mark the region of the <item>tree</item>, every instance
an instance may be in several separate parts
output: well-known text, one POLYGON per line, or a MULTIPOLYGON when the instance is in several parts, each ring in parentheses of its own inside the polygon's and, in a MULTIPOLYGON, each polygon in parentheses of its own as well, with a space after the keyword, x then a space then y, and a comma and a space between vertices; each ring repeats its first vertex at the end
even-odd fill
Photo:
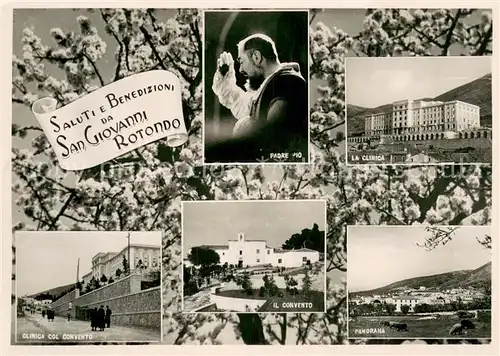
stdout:
POLYGON ((227 274, 230 270, 229 266, 227 262, 225 262, 222 266, 221 271, 223 279, 224 278, 225 278, 227 274))
MULTIPOLYGON (((219 343, 220 330, 237 330, 234 339, 247 344, 291 343, 304 344, 341 344, 348 343, 346 317, 346 284, 339 280, 327 279, 327 312, 323 313, 264 314, 216 313, 210 328, 205 317, 196 314, 180 313, 181 294, 181 204, 182 200, 281 199, 327 199, 327 248, 325 252, 328 272, 346 273, 347 225, 365 224, 432 225, 485 225, 491 223, 491 167, 474 165, 429 167, 345 166, 339 149, 346 141, 332 133, 345 128, 345 73, 344 60, 346 56, 417 56, 457 54, 489 55, 492 49, 492 13, 471 9, 379 9, 359 10, 360 33, 347 33, 332 22, 327 24, 317 21, 318 10, 311 11, 310 46, 310 75, 317 87, 319 96, 311 106, 310 125, 311 163, 304 165, 265 166, 215 165, 209 168, 200 166, 202 142, 202 14, 196 9, 169 10, 135 9, 58 10, 58 16, 53 16, 52 9, 37 10, 37 15, 50 15, 56 27, 59 17, 78 16, 77 29, 71 32, 56 28, 51 33, 54 42, 28 28, 14 36, 23 38, 21 49, 13 59, 12 101, 15 109, 31 115, 29 108, 36 96, 53 96, 63 105, 117 79, 154 68, 172 70, 181 80, 184 119, 189 135, 188 142, 179 148, 170 148, 161 140, 128 153, 102 166, 82 171, 70 172, 61 170, 46 137, 34 121, 26 124, 19 119, 24 115, 13 115, 12 141, 24 143, 12 149, 13 197, 23 216, 22 221, 14 222, 13 230, 84 230, 163 231, 162 252, 164 333, 178 345, 201 339, 206 343, 219 343), (113 66, 112 70, 102 70, 106 63, 113 66)), ((124 264, 123 273, 130 273, 124 264)))
POLYGON ((309 271, 305 269, 305 273, 303 278, 302 279, 302 292, 306 297, 310 297, 312 289, 312 282, 309 271))
POLYGON ((386 303, 385 306, 386 311, 388 315, 392 315, 394 314, 396 309, 396 305, 391 303, 386 303))
POLYGON ((247 295, 252 295, 253 293, 253 288, 251 280, 249 275, 248 274, 244 274, 241 279, 241 286, 247 295))
POLYGON ((244 273, 235 277, 235 281, 236 285, 246 292, 247 292, 248 289, 252 290, 251 286, 252 287, 251 281, 248 273, 244 273))
POLYGON ((276 284, 274 277, 271 275, 265 274, 262 279, 264 283, 262 287, 263 292, 264 292, 267 297, 273 297, 279 294, 279 289, 277 285, 276 284))
POLYGON ((130 274, 130 270, 129 263, 125 256, 126 255, 123 255, 122 262, 123 269, 123 273, 124 275, 128 275, 130 274))
POLYGON ((100 280, 102 283, 106 283, 108 280, 108 279, 104 273, 100 278, 100 280))
POLYGON ((100 282, 93 276, 89 282, 87 286, 88 290, 87 292, 89 292, 96 289, 100 288, 101 286, 100 282))
POLYGON ((401 307, 401 311, 404 315, 408 314, 408 313, 410 309, 411 308, 407 305, 402 305, 401 307))
POLYGON ((80 292, 83 288, 82 282, 78 281, 76 284, 76 289, 80 290, 80 292))
POLYGON ((88 284, 87 284, 84 291, 85 293, 89 293, 92 289, 92 287, 90 283, 88 284))
POLYGON ((119 278, 120 278, 120 277, 122 273, 121 269, 119 268, 118 268, 115 273, 116 277, 119 278))
POLYGON ((183 268, 183 291, 185 296, 188 296, 196 293, 199 291, 197 282, 196 278, 194 278, 190 271, 190 269, 185 266, 183 268))
POLYGON ((283 249, 294 249, 307 248, 315 250, 320 252, 324 252, 325 246, 325 235, 324 231, 320 231, 318 226, 315 222, 312 229, 304 229, 299 233, 293 234, 282 246, 283 249))
POLYGON ((423 313, 432 312, 433 310, 433 306, 426 303, 421 303, 423 304, 417 304, 414 308, 415 312, 418 313, 423 313))
POLYGON ((290 295, 294 295, 298 294, 298 290, 296 286, 298 285, 298 282, 292 277, 288 275, 285 275, 284 279, 285 279, 286 286, 286 290, 290 295))
POLYGON ((220 258, 218 253, 213 250, 209 248, 201 247, 193 247, 188 257, 189 261, 196 266, 206 266, 204 267, 216 265, 220 262, 220 258))
POLYGON ((108 281, 108 284, 110 284, 114 282, 114 280, 112 276, 111 275, 108 281))

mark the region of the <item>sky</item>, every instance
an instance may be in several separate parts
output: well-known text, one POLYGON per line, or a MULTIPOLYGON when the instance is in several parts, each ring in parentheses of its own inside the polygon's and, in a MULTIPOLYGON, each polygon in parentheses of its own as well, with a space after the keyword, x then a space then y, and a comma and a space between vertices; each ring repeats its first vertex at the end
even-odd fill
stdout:
POLYGON ((321 230, 325 231, 326 207, 324 201, 243 201, 233 202, 229 201, 209 202, 183 202, 183 254, 186 258, 190 247, 202 245, 227 245, 227 240, 236 239, 239 232, 243 232, 246 239, 266 240, 269 247, 280 247, 292 234, 301 232, 303 228, 312 228, 315 222, 321 230))
POLYGON ((492 57, 461 57, 418 57, 368 58, 352 57, 346 58, 346 100, 348 104, 371 108, 397 101, 407 99, 432 98, 490 73, 492 69, 492 57))
POLYGON ((394 226, 390 227, 376 226, 353 226, 348 228, 348 243, 347 250, 348 270, 347 274, 348 287, 351 292, 366 290, 382 287, 395 282, 409 278, 436 274, 460 270, 475 269, 491 261, 491 250, 484 248, 475 238, 484 238, 484 234, 491 234, 491 226, 479 226, 461 227, 456 231, 453 239, 445 245, 440 245, 433 250, 429 251, 422 247, 416 245, 417 241, 421 245, 430 234, 423 227, 413 226, 394 226))
MULTIPOLYGON (((91 270, 91 261, 93 256, 100 252, 119 252, 127 246, 127 232, 82 232, 78 231, 50 232, 36 232, 17 232, 15 236, 16 250, 16 271, 17 295, 30 295, 49 289, 68 284, 75 283, 78 258, 80 258, 80 266, 79 273, 80 279, 91 270)), ((130 232, 130 244, 141 244, 161 246, 162 232, 130 232)))

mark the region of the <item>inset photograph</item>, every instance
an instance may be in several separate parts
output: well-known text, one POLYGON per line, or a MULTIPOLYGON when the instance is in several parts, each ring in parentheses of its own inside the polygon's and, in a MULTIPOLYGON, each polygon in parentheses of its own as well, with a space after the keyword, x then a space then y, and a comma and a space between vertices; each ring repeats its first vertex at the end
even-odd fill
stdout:
POLYGON ((16 260, 16 311, 15 335, 17 344, 44 344, 110 342, 161 342, 161 246, 162 232, 93 232, 88 231, 34 232, 15 232, 16 260))
POLYGON ((491 338, 491 226, 446 226, 434 227, 412 226, 348 226, 348 270, 347 274, 348 296, 348 338, 429 339, 470 338, 474 339, 491 338))
POLYGON ((309 42, 308 27, 309 11, 205 11, 204 24, 204 114, 205 118, 204 133, 204 163, 309 163, 309 75, 308 56, 309 42))
POLYGON ((183 312, 325 312, 326 266, 325 262, 326 200, 279 200, 277 201, 225 201, 183 202, 182 212, 183 280, 183 312))
POLYGON ((483 163, 487 164, 492 162, 492 68, 491 57, 471 56, 441 57, 346 58, 346 127, 348 164, 408 164, 483 163))

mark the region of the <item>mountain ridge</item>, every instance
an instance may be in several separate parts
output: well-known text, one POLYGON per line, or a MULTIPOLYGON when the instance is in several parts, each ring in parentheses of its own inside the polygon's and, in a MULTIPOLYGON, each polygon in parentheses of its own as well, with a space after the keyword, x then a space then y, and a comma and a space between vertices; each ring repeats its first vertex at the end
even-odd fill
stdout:
POLYGON ((491 284, 491 262, 489 262, 475 269, 465 270, 459 270, 430 275, 414 277, 394 282, 384 286, 372 289, 359 291, 350 293, 360 295, 382 294, 390 292, 394 292, 400 289, 411 288, 418 288, 423 285, 427 289, 440 289, 438 290, 466 287, 480 286, 486 283, 491 284))
POLYGON ((29 297, 34 298, 39 295, 48 294, 53 295, 51 296, 56 296, 65 291, 75 286, 76 285, 75 283, 71 283, 71 284, 60 286, 45 290, 41 292, 36 293, 29 295, 29 297))

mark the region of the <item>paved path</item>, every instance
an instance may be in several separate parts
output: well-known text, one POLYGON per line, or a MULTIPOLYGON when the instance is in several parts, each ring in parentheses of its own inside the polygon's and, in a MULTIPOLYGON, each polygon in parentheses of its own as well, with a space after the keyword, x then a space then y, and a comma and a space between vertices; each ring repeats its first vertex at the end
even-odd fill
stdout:
POLYGON ((125 342, 142 341, 160 341, 160 330, 157 331, 130 327, 111 325, 111 328, 107 328, 103 331, 92 331, 90 327, 90 322, 76 320, 72 320, 68 322, 66 318, 56 316, 53 322, 50 322, 39 314, 28 314, 24 317, 19 317, 17 323, 17 343, 28 342, 56 343, 61 342, 93 342, 106 341, 110 342, 117 341, 125 342))

